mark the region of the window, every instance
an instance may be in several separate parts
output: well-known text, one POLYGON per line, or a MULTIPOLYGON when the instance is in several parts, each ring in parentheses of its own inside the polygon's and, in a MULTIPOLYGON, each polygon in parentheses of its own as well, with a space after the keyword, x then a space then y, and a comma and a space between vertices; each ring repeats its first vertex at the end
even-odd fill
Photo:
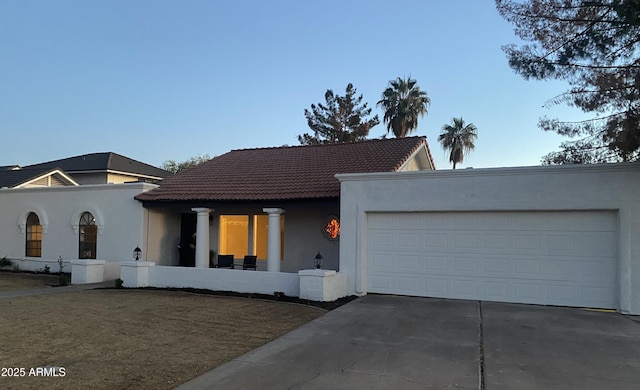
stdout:
MULTIPOLYGON (((219 245, 219 254, 233 254, 235 258, 241 259, 246 255, 257 255, 259 260, 267 260, 268 226, 268 215, 220 215, 219 245)), ((280 258, 284 259, 284 215, 280 216, 280 239, 281 251, 280 258)))
POLYGON ((40 225, 39 217, 35 213, 31 212, 27 215, 26 226, 26 249, 25 253, 27 257, 41 257, 42 253, 42 231, 43 233, 42 225, 40 225))
POLYGON ((79 252, 78 259, 96 259, 97 228, 94 217, 90 212, 85 212, 80 216, 79 227, 79 252))

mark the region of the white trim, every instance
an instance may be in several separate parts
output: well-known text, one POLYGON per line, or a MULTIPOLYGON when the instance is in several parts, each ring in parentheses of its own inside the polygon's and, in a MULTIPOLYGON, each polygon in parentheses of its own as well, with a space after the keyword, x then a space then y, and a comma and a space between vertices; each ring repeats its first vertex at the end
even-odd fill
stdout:
POLYGON ((79 191, 93 191, 97 189, 104 190, 110 190, 117 191, 121 190, 127 186, 132 187, 139 187, 140 192, 144 192, 160 187, 156 184, 139 182, 129 182, 131 183, 113 184, 96 184, 72 186, 44 187, 14 188, 0 188, 0 191, 9 191, 17 193, 39 192, 48 191, 52 192, 79 191))
MULTIPOLYGON (((35 182, 44 178, 49 178, 49 182, 50 184, 50 179, 53 175, 57 174, 63 177, 67 181, 68 181, 71 186, 79 186, 79 184, 72 178, 60 170, 56 169, 36 177, 26 182, 24 182, 14 187, 15 188, 23 188, 31 183, 35 182)), ((51 187, 50 185, 48 186, 38 186, 41 187, 51 187)))
POLYGON ((338 174, 334 175, 340 182, 351 181, 390 180, 401 180, 412 179, 411 176, 424 177, 429 176, 441 178, 453 177, 488 176, 529 175, 544 173, 554 173, 563 174, 583 172, 606 172, 637 171, 640 167, 640 162, 632 163, 592 164, 578 164, 568 165, 546 166, 507 167, 499 168, 471 168, 455 170, 430 170, 406 172, 390 172, 356 173, 338 174))
POLYGON ((19 215, 18 220, 18 225, 22 234, 26 233, 26 220, 30 212, 34 212, 38 216, 40 224, 42 227, 42 232, 44 235, 47 231, 48 225, 48 217, 46 213, 38 207, 31 206, 28 210, 24 211, 19 215))
POLYGON ((432 160, 430 157, 430 152, 425 143, 415 150, 409 157, 395 172, 401 172, 412 160, 418 159, 418 164, 421 168, 421 170, 435 170, 435 166, 432 164, 432 160), (422 160, 420 157, 422 150, 424 153, 422 160), (424 159, 426 161, 421 161, 424 159))
POLYGON ((137 177, 161 180, 163 179, 163 177, 155 176, 148 175, 130 172, 128 172, 113 170, 108 169, 106 172, 109 173, 118 174, 137 177))
POLYGON ((71 218, 71 226, 73 230, 75 235, 79 235, 79 224, 81 215, 85 212, 88 212, 92 214, 95 220, 99 236, 103 233, 104 224, 104 220, 102 212, 90 206, 83 206, 76 209, 71 218))
POLYGON ((80 170, 66 171, 73 174, 80 174, 97 173, 118 174, 135 177, 154 179, 162 180, 163 178, 158 176, 154 176, 130 172, 108 169, 104 170, 103 169, 99 170, 80 170))

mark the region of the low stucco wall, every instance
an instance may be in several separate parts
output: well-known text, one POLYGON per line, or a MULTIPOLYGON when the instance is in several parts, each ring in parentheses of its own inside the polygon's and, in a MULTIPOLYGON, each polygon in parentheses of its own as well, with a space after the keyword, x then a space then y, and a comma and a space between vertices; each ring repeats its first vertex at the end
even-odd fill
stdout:
POLYGON ((341 182, 341 222, 340 271, 348 274, 347 289, 348 294, 366 294, 367 234, 368 215, 378 212, 515 211, 563 211, 604 210, 617 211, 619 217, 617 266, 618 272, 619 310, 624 313, 640 315, 640 240, 636 239, 640 236, 640 163, 616 164, 476 169, 396 173, 346 174, 336 176, 341 182))
POLYGON ((299 275, 291 273, 265 272, 259 271, 206 268, 153 266, 149 268, 149 286, 158 287, 195 288, 222 291, 230 291, 244 293, 255 293, 272 295, 276 292, 281 292, 288 296, 299 297, 299 275))
POLYGON ((170 288, 193 288, 217 291, 228 291, 242 293, 252 293, 272 295, 278 293, 282 293, 287 296, 317 301, 333 301, 346 296, 346 275, 332 270, 302 270, 298 274, 277 272, 249 271, 225 269, 157 266, 151 262, 122 262, 121 269, 121 277, 124 287, 131 288, 149 287, 170 288))
MULTIPOLYGON (((14 258, 8 257, 8 259, 12 261, 12 266, 4 269, 13 269, 22 271, 41 272, 46 272, 45 266, 49 266, 49 273, 56 273, 60 272, 60 268, 58 260, 37 258, 14 258)), ((70 273, 72 268, 72 261, 65 260, 63 263, 63 268, 62 272, 66 273, 70 273)))
POLYGON ((311 270, 303 270, 299 271, 300 279, 300 298, 316 301, 332 302, 347 295, 346 291, 347 281, 346 274, 337 272, 333 270, 309 269, 311 270))

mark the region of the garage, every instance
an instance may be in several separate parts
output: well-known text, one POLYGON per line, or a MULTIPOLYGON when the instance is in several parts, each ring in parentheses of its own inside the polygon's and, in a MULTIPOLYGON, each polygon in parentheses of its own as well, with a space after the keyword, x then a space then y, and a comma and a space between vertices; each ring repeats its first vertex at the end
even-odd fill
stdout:
POLYGON ((366 216, 366 276, 368 292, 390 294, 583 307, 618 308, 617 254, 618 238, 618 215, 616 211, 596 211, 590 210, 564 211, 482 211, 460 212, 369 212, 366 216))

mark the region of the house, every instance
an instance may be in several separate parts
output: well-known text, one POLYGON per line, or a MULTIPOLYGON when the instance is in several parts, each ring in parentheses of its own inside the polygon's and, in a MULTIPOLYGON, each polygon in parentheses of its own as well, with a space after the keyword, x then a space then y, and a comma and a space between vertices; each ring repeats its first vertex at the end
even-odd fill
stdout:
POLYGON ((148 257, 160 265, 195 265, 199 267, 210 267, 210 249, 221 255, 232 255, 239 261, 246 255, 258 255, 258 270, 278 271, 296 273, 301 269, 313 268, 313 260, 317 253, 322 253, 325 268, 339 269, 340 182, 334 176, 339 173, 391 172, 413 171, 435 169, 425 137, 407 137, 409 138, 372 140, 354 143, 233 150, 164 180, 159 187, 136 196, 156 223, 152 225, 157 231, 149 234, 148 257), (197 232, 195 258, 180 254, 176 248, 187 246, 194 232, 197 232))
POLYGON ((5 189, 12 188, 52 187, 59 186, 75 186, 79 185, 70 175, 58 168, 49 169, 43 168, 22 168, 18 166, 7 166, 5 167, 0 167, 0 187, 5 189))
POLYGON ((58 169, 63 171, 74 179, 79 185, 96 184, 119 184, 129 182, 147 182, 156 184, 172 174, 170 172, 112 152, 103 152, 101 153, 93 153, 56 160, 26 166, 18 169, 25 170, 47 170, 58 169))
MULTIPOLYGON (((131 259, 131 250, 143 243, 147 228, 146 211, 132 197, 158 186, 147 182, 158 182, 171 173, 114 153, 94 153, 21 167, 14 165, 0 167, 0 257, 8 256, 20 269, 36 271, 43 270, 47 265, 52 272, 58 270, 57 259, 62 258, 67 264, 74 259, 101 259, 113 262, 131 259)), ((117 271, 114 267, 112 274, 117 278, 117 271)))

